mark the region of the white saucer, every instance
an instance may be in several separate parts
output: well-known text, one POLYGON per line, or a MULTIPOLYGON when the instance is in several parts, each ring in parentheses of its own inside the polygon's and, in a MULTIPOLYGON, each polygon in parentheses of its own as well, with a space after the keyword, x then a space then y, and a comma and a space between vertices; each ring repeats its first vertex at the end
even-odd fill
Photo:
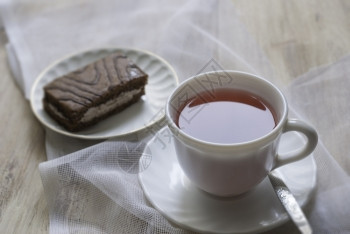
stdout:
POLYGON ((31 94, 31 106, 34 113, 41 123, 47 127, 58 133, 73 137, 87 139, 102 139, 129 134, 139 131, 161 120, 164 116, 163 109, 166 102, 167 98, 178 83, 178 79, 174 70, 165 60, 154 54, 146 51, 128 48, 101 48, 78 53, 67 57, 57 61, 44 70, 39 76, 33 86, 31 94), (66 130, 55 121, 44 111, 42 101, 44 95, 43 90, 43 86, 54 79, 58 77, 90 63, 114 52, 122 52, 137 64, 143 70, 149 75, 148 82, 145 88, 146 94, 137 102, 120 113, 116 114, 85 130, 73 133, 66 130))
MULTIPOLYGON (((195 231, 209 233, 248 233, 265 231, 282 224, 288 220, 288 216, 276 196, 268 179, 267 178, 253 190, 236 198, 221 199, 208 194, 193 186, 184 174, 178 163, 171 135, 169 129, 165 127, 148 143, 143 156, 149 160, 151 156, 151 163, 147 164, 148 168, 140 168, 139 181, 144 191, 145 195, 152 205, 168 219, 181 227, 195 231)), ((309 201, 312 192, 316 185, 316 165, 312 154, 304 159, 287 165, 277 169, 279 174, 291 191, 300 205, 303 206, 309 201)), ((287 152, 300 147, 305 141, 298 133, 290 132, 283 135, 280 145, 279 152, 287 152)))

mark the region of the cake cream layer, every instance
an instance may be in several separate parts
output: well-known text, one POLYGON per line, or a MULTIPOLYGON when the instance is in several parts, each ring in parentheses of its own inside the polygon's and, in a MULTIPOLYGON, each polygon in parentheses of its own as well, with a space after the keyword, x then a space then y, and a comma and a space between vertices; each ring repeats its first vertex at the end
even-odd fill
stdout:
POLYGON ((107 101, 115 96, 119 96, 120 93, 134 89, 143 86, 147 83, 147 75, 140 68, 124 55, 119 53, 115 53, 107 56, 99 60, 58 78, 48 84, 44 88, 45 94, 44 101, 53 105, 68 118, 73 121, 75 121, 82 118, 82 116, 87 110, 107 101))
MULTIPOLYGON (((139 88, 129 91, 120 93, 119 95, 109 100, 94 107, 89 108, 82 116, 79 120, 78 120, 74 122, 84 123, 82 124, 87 123, 93 120, 94 119, 99 118, 106 115, 111 112, 112 112, 119 107, 129 102, 136 96, 142 92, 143 92, 143 88, 139 88)), ((53 114, 57 115, 58 117, 63 119, 67 121, 71 120, 63 114, 65 113, 60 112, 55 106, 50 103, 47 106, 53 114)))

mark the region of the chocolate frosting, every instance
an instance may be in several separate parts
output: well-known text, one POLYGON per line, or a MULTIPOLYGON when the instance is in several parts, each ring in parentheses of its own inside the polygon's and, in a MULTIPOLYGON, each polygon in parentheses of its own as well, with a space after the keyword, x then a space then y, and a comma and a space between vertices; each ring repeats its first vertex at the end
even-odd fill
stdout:
POLYGON ((90 107, 98 105, 111 98, 116 96, 121 92, 131 90, 140 86, 145 85, 147 76, 141 69, 124 55, 120 53, 114 53, 74 71, 56 79, 48 84, 44 88, 45 94, 44 101, 49 102, 54 105, 67 117, 73 119, 79 119, 87 110, 90 107))

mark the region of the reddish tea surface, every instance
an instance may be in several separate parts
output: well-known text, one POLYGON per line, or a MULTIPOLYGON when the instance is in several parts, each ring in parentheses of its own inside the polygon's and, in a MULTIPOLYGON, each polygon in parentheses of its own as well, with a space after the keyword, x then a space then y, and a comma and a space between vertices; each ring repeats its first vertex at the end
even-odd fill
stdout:
POLYGON ((246 91, 230 89, 219 89, 212 92, 205 92, 201 93, 194 98, 189 100, 179 112, 177 119, 177 125, 186 133, 198 139, 214 143, 230 144, 250 141, 262 137, 271 131, 276 125, 276 120, 274 112, 267 103, 255 95, 246 91))

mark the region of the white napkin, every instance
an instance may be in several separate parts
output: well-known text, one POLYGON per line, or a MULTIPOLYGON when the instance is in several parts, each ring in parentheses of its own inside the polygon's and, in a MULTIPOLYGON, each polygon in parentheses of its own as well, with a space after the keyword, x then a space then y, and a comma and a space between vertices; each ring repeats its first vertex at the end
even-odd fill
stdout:
POLYGON ((12 66, 17 60, 20 65, 16 67, 16 79, 23 88, 26 98, 29 98, 31 86, 35 79, 43 69, 56 60, 71 53, 96 47, 113 46, 126 46, 149 50, 162 56, 174 66, 181 80, 199 72, 210 59, 218 60, 223 67, 248 71, 271 77, 268 62, 237 20, 232 5, 228 2, 221 2, 207 1, 203 3, 198 1, 173 1, 161 2, 152 0, 146 1, 133 0, 128 2, 103 0, 99 1, 88 0, 73 1, 63 0, 48 4, 43 0, 30 1, 26 0, 9 0, 2 8, 2 14, 13 53, 12 66), (200 38, 206 38, 205 42, 200 38))
POLYGON ((348 77, 350 73, 350 56, 347 56, 333 64, 314 69, 296 79, 288 88, 286 93, 290 101, 290 105, 298 114, 299 118, 307 119, 315 125, 321 140, 314 154, 317 166, 317 187, 315 192, 315 196, 311 204, 309 218, 314 225, 314 233, 350 233, 350 202, 348 198, 350 191, 350 148, 348 141, 350 134, 350 127, 348 118, 350 115, 349 101, 350 95, 348 89, 350 82, 348 77), (334 159, 335 158, 340 164, 337 163, 334 159))
MULTIPOLYGON (((65 0, 56 2, 15 0, 2 3, 2 16, 10 43, 8 47, 10 63, 17 81, 28 99, 32 82, 44 68, 57 59, 71 53, 95 47, 114 46, 126 46, 149 50, 160 55, 173 65, 181 80, 201 72, 220 69, 242 70, 264 76, 284 89, 291 90, 292 108, 296 109, 300 115, 305 116, 316 126, 320 118, 327 123, 328 115, 319 116, 313 110, 321 107, 313 103, 322 92, 318 86, 318 82, 329 82, 329 79, 318 80, 319 71, 307 74, 289 87, 283 87, 274 76, 268 61, 237 18, 232 5, 229 1, 126 1, 88 0, 71 1, 65 0), (315 97, 306 104, 301 101, 307 95, 305 91, 312 93, 315 97), (317 86, 319 92, 313 92, 317 86)), ((136 136, 130 139, 113 139, 103 142, 78 140, 62 136, 50 131, 46 131, 46 146, 48 159, 54 159, 39 165, 50 213, 50 233, 84 232, 89 233, 180 233, 185 231, 170 223, 156 210, 148 204, 137 181, 137 175, 125 169, 121 162, 125 155, 129 156, 126 166, 135 164, 139 155, 150 136, 136 136)), ((331 233, 349 230, 350 202, 346 195, 350 193, 348 176, 327 151, 321 141, 315 153, 318 170, 318 186, 312 203, 308 208, 309 218, 316 233, 331 233)), ((332 147, 343 147, 337 141, 331 141, 332 147)), ((289 228, 285 226, 272 232, 283 232, 289 228)), ((327 130, 320 127, 320 136, 327 134, 327 130)), ((346 78, 346 73, 338 77, 341 82, 346 78)), ((344 60, 341 65, 345 67, 349 63, 344 60)), ((340 122, 339 129, 343 126, 340 122)))

